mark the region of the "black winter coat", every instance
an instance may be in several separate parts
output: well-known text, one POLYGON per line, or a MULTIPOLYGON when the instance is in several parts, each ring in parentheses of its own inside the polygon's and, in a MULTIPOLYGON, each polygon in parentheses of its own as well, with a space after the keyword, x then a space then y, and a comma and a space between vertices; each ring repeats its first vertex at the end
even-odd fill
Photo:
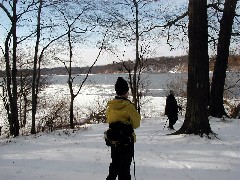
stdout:
POLYGON ((181 107, 177 105, 177 102, 175 98, 171 93, 170 96, 169 94, 166 100, 165 113, 165 115, 177 115, 178 111, 178 107, 179 108, 181 107))

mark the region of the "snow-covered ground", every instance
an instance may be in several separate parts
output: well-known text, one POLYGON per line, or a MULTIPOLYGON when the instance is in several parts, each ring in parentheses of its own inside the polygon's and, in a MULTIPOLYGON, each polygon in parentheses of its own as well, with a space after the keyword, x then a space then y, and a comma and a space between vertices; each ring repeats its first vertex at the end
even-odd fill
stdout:
MULTIPOLYGON (((200 180, 204 179, 209 180, 237 180, 240 176, 240 119, 235 119, 224 121, 214 118, 210 120, 212 130, 216 133, 218 138, 209 139, 205 137, 201 137, 192 135, 168 135, 170 132, 167 128, 163 129, 166 119, 163 115, 155 118, 142 119, 141 127, 136 130, 137 140, 135 146, 136 180, 157 180, 161 179, 166 180, 200 180)), ((68 130, 62 131, 55 131, 51 133, 34 135, 9 139, 0 139, 0 180, 25 180, 29 179, 40 180, 104 180, 108 173, 108 168, 110 161, 110 148, 106 146, 103 137, 103 132, 107 128, 107 124, 93 124, 76 131, 68 130)), ((183 121, 183 117, 182 116, 175 126, 175 128, 179 128, 183 121)), ((133 180, 134 167, 132 165, 131 172, 133 180)))
MULTIPOLYGON (((172 133, 166 128, 164 128, 167 118, 163 116, 166 97, 159 95, 165 90, 163 86, 157 79, 150 94, 147 97, 141 111, 143 116, 140 128, 136 129, 137 141, 135 145, 136 179, 141 180, 223 180, 237 180, 240 176, 240 119, 226 119, 225 121, 215 118, 210 119, 211 128, 217 134, 217 138, 213 137, 210 139, 193 135, 166 135, 172 133)), ((104 180, 108 173, 108 166, 111 161, 110 154, 110 148, 106 146, 103 137, 103 133, 107 128, 108 124, 94 124, 85 126, 77 130, 61 130, 52 132, 6 139, 4 135, 0 136, 0 180, 26 180, 30 179, 39 180, 104 180)), ((106 105, 107 99, 114 97, 114 83, 117 76, 116 74, 108 84, 108 78, 98 77, 103 80, 103 84, 84 86, 80 94, 76 99, 76 105, 82 106, 81 110, 87 109, 91 106, 94 110, 95 105, 100 102, 106 105)), ((63 85, 61 77, 60 82, 48 87, 43 95, 52 102, 56 102, 60 99, 69 99, 69 91, 67 85, 63 85)), ((5 113, 3 109, 0 113, 0 124, 6 129, 7 127, 4 119, 5 113)), ((180 128, 184 120, 184 116, 180 116, 175 126, 176 129, 180 128)), ((131 168, 132 179, 134 179, 134 165, 131 168)))

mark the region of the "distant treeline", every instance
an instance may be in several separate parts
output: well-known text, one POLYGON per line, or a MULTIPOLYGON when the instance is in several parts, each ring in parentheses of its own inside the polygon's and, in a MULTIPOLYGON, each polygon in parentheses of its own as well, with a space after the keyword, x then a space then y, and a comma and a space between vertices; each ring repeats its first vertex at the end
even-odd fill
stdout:
MULTIPOLYGON (((163 57, 151 58, 144 60, 144 68, 143 72, 154 73, 164 73, 173 71, 176 72, 187 72, 188 55, 185 56, 163 57)), ((115 73, 125 73, 126 71, 123 66, 121 62, 117 63, 115 63, 104 65, 98 66, 94 66, 91 71, 91 74, 115 73)), ((41 69, 41 75, 67 75, 67 71, 66 71, 65 67, 58 67, 54 68, 45 68, 41 69)), ((228 67, 229 71, 240 71, 240 55, 229 56, 229 60, 228 67)), ((89 67, 72 67, 72 74, 85 74, 89 71, 89 67)), ((20 75, 22 73, 31 74, 31 70, 27 69, 22 69, 24 70, 18 70, 18 74, 20 75)), ((214 63, 215 59, 214 58, 210 58, 210 71, 213 71, 214 63)), ((128 67, 133 68, 133 64, 134 65, 132 61, 125 61, 124 64, 128 67)), ((0 71, 0 76, 3 77, 5 73, 5 71, 0 71)))

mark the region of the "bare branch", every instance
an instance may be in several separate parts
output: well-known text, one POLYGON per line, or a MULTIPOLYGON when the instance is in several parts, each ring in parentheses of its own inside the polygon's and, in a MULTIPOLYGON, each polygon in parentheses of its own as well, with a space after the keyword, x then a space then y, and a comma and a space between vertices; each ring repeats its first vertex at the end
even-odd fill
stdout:
POLYGON ((105 39, 107 35, 108 30, 107 30, 104 35, 103 40, 99 49, 98 55, 97 56, 95 60, 91 66, 90 66, 86 75, 80 86, 78 92, 74 95, 76 96, 80 93, 80 89, 81 90, 89 75, 90 74, 93 67, 95 65, 99 58, 102 52, 105 48, 105 39))
POLYGON ((38 10, 38 7, 31 9, 30 8, 38 4, 38 0, 37 2, 32 1, 32 3, 27 6, 25 10, 21 13, 20 12, 17 16, 19 20, 24 14, 25 14, 29 12, 38 10))
POLYGON ((0 4, 0 8, 3 9, 3 10, 11 21, 13 20, 12 16, 11 15, 5 6, 1 3, 0 4))
POLYGON ((146 30, 141 33, 140 32, 140 36, 144 33, 150 32, 151 31, 155 29, 156 28, 165 28, 170 27, 176 24, 176 22, 177 22, 182 19, 186 17, 187 15, 188 17, 188 12, 189 11, 185 12, 181 15, 175 18, 174 20, 170 21, 163 25, 156 25, 152 27, 147 30, 146 30))

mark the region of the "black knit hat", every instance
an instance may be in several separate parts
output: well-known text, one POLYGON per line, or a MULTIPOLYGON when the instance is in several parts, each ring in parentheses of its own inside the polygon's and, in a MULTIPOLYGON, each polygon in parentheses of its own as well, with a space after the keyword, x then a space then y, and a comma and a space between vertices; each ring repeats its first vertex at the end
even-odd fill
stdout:
POLYGON ((126 94, 129 90, 128 84, 127 81, 125 81, 122 77, 118 77, 117 82, 116 80, 115 88, 116 94, 120 96, 126 94))

